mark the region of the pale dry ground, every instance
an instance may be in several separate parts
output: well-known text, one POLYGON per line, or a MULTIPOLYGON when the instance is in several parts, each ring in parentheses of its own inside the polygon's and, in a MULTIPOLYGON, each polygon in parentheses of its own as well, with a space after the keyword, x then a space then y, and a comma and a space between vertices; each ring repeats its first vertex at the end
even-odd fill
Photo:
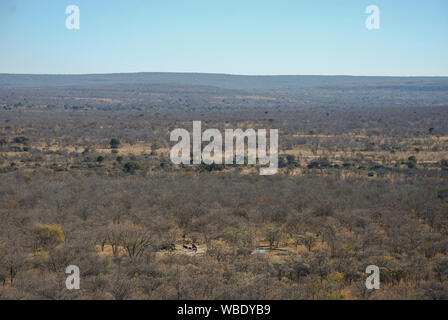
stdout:
MULTIPOLYGON (((298 134, 293 136, 297 138, 308 138, 319 139, 319 145, 295 145, 288 149, 279 149, 279 156, 294 155, 301 166, 305 167, 310 161, 320 158, 327 158, 331 163, 341 165, 348 160, 358 160, 377 163, 390 167, 405 161, 411 156, 415 156, 419 164, 432 164, 439 163, 443 159, 448 159, 448 136, 436 136, 414 137, 407 139, 400 137, 396 138, 402 149, 391 152, 387 150, 378 150, 377 146, 384 144, 389 140, 395 138, 381 135, 375 136, 368 136, 362 133, 351 133, 340 135, 320 135, 298 134), (327 139, 337 138, 342 139, 346 138, 352 140, 363 139, 367 142, 375 142, 375 151, 369 151, 357 149, 341 148, 336 145, 330 149, 321 146, 327 139), (415 151, 416 146, 421 150, 415 151)), ((57 154, 58 152, 73 153, 81 153, 87 149, 98 154, 112 154, 112 149, 106 144, 86 144, 86 141, 78 140, 75 145, 62 145, 58 138, 54 138, 44 143, 33 142, 29 147, 44 152, 50 152, 54 154, 41 154, 42 162, 47 163, 56 163, 73 164, 74 158, 57 154)), ((130 156, 135 155, 151 155, 153 142, 139 141, 132 144, 122 143, 116 151, 116 155, 130 156)), ((22 167, 26 165, 18 161, 23 157, 31 157, 31 152, 0 151, 0 166, 7 166, 11 162, 15 162, 17 167, 22 167)), ((156 156, 169 159, 170 151, 168 145, 154 151, 156 156)), ((238 170, 243 175, 257 173, 259 169, 242 165, 238 170)), ((296 168, 287 170, 289 175, 302 175, 304 169, 296 168)), ((356 172, 344 172, 340 173, 342 177, 357 176, 356 172)), ((244 153, 247 157, 247 149, 244 153)))
MULTIPOLYGON (((45 151, 46 150, 54 152, 61 151, 80 153, 88 148, 93 151, 106 154, 111 153, 112 148, 99 145, 87 145, 67 146, 63 146, 59 145, 57 141, 54 139, 50 145, 42 144, 34 146, 33 147, 41 151, 45 151)), ((117 149, 118 153, 126 155, 135 154, 135 155, 142 154, 151 153, 151 143, 143 142, 138 142, 132 145, 130 144, 123 144, 117 149)), ((170 153, 168 149, 163 151, 170 153)), ((24 153, 22 152, 13 152, 16 153, 24 153)), ((162 148, 158 150, 163 150, 162 148)))
POLYGON ((120 103, 124 102, 122 100, 107 98, 103 98, 85 97, 71 97, 71 99, 79 101, 87 101, 96 102, 113 103, 120 103))
MULTIPOLYGON (((291 149, 287 150, 279 150, 279 154, 292 155, 296 156, 299 160, 303 160, 307 162, 322 157, 328 157, 329 160, 334 160, 335 163, 342 162, 341 158, 357 158, 361 155, 364 159, 368 158, 379 162, 384 159, 396 161, 401 160, 405 160, 411 156, 415 156, 418 162, 435 163, 443 159, 448 158, 448 136, 444 136, 433 138, 413 138, 408 141, 424 143, 426 148, 439 146, 440 151, 424 150, 417 152, 415 150, 397 151, 393 153, 383 150, 368 151, 352 150, 344 150, 330 151, 322 147, 312 148, 309 146, 295 146, 291 149)), ((89 147, 94 151, 105 154, 111 153, 111 149, 102 145, 96 145, 60 146, 55 139, 49 146, 43 144, 32 146, 39 150, 75 152, 79 153, 89 147)), ((138 155, 151 153, 151 149, 152 143, 140 141, 133 144, 122 144, 117 150, 118 154, 127 155, 138 155)), ((337 137, 333 135, 295 135, 295 137, 310 137, 323 139, 337 137)), ((160 148, 156 152, 163 156, 169 157, 170 148, 160 148)), ((347 135, 351 138, 368 138, 364 135, 347 135)), ((4 152, 9 156, 17 155, 24 152, 4 152)), ((378 138, 373 140, 379 143, 384 143, 385 139, 378 138)))
POLYGON ((418 162, 429 163, 435 163, 440 162, 440 160, 448 158, 448 150, 440 151, 422 151, 418 152, 412 151, 403 151, 392 153, 385 151, 330 151, 323 149, 316 152, 305 147, 296 147, 290 150, 280 151, 280 154, 291 155, 295 156, 300 160, 304 160, 307 162, 320 158, 325 157, 335 163, 340 164, 344 163, 343 159, 352 158, 359 158, 360 154, 365 160, 370 159, 376 162, 380 162, 384 159, 393 161, 406 160, 411 156, 415 156, 418 162))
MULTIPOLYGON (((376 162, 380 162, 384 159, 393 161, 406 160, 411 156, 415 156, 418 162, 425 163, 437 163, 444 159, 448 159, 448 150, 438 151, 422 151, 418 152, 412 151, 401 151, 393 153, 386 151, 330 151, 323 149, 317 150, 317 152, 305 147, 295 147, 290 150, 280 150, 279 155, 294 155, 299 160, 307 162, 320 158, 325 157, 337 164, 342 164, 346 158, 359 158, 359 154, 366 160, 370 159, 376 162)), ((151 144, 139 143, 132 145, 124 145, 117 149, 117 154, 126 155, 142 155, 151 153, 151 144)), ((53 145, 47 148, 43 148, 40 150, 58 151, 62 151, 80 153, 86 149, 86 147, 61 147, 53 145)), ((111 148, 94 148, 90 150, 102 154, 107 154, 111 153, 111 148)), ((157 150, 157 154, 167 157, 169 157, 170 149, 166 148, 161 148, 157 150)), ((15 156, 25 154, 27 152, 2 152, 8 156, 15 156)))
MULTIPOLYGON (((263 253, 251 253, 254 254, 261 254, 266 255, 277 261, 282 259, 291 254, 299 254, 308 252, 308 249, 303 245, 295 245, 292 240, 288 240, 281 242, 275 249, 269 249, 269 243, 266 241, 260 238, 257 242, 256 248, 267 250, 263 253)), ((181 244, 177 243, 175 246, 176 250, 170 251, 165 250, 157 251, 157 258, 160 258, 168 254, 193 256, 204 255, 207 251, 207 244, 197 244, 197 251, 184 248, 181 244)), ((105 245, 103 251, 100 245, 95 245, 98 256, 102 258, 113 257, 112 247, 109 245, 105 245)), ((314 252, 325 251, 329 251, 329 248, 327 244, 318 240, 313 247, 311 251, 314 252)), ((119 258, 127 255, 125 248, 119 246, 118 253, 119 258)))
MULTIPOLYGON (((125 155, 129 155, 134 154, 132 155, 150 154, 152 150, 151 147, 151 143, 142 142, 138 142, 132 145, 128 144, 122 144, 117 150, 119 155, 120 154, 125 155)), ((109 148, 103 148, 97 147, 99 148, 95 148, 95 151, 101 153, 108 154, 106 153, 111 153, 111 149, 109 148)), ((169 153, 168 149, 164 150, 159 148, 158 152, 163 153, 161 152, 166 153, 165 152, 169 153)))
MULTIPOLYGON (((191 256, 197 255, 201 255, 205 254, 207 250, 207 246, 204 244, 197 244, 197 251, 195 251, 183 248, 181 244, 175 244, 176 250, 172 251, 158 251, 156 257, 160 258, 167 254, 177 254, 191 256)), ((105 245, 102 251, 100 245, 96 245, 96 250, 98 255, 102 258, 113 257, 113 253, 111 245, 105 245)), ((118 256, 123 257, 127 255, 125 248, 120 247, 118 250, 118 256)))
MULTIPOLYGON (((279 151, 280 154, 286 154, 295 155, 299 160, 302 159, 309 161, 322 157, 326 157, 336 163, 341 164, 342 158, 360 158, 361 155, 364 160, 370 159, 376 162, 382 162, 384 159, 394 161, 405 160, 414 155, 419 163, 436 163, 448 158, 448 136, 441 136, 439 137, 413 137, 406 141, 410 143, 409 148, 413 147, 415 143, 421 144, 426 148, 418 152, 414 150, 396 151, 392 153, 386 150, 363 151, 359 150, 329 150, 324 147, 319 146, 311 148, 307 146, 295 146, 289 150, 279 151), (440 151, 427 150, 434 147, 439 147, 440 151)), ((329 135, 316 135, 298 134, 293 137, 302 138, 318 138, 321 140, 336 138, 337 137, 342 138, 347 137, 347 139, 368 139, 378 145, 382 144, 386 144, 389 137, 377 136, 369 136, 361 134, 329 135)), ((341 149, 336 146, 336 149, 341 149)))
POLYGON ((219 100, 236 100, 234 99, 243 100, 261 100, 276 101, 280 98, 263 96, 250 95, 244 96, 240 95, 236 95, 237 96, 228 97, 230 96, 215 96, 212 98, 219 100))

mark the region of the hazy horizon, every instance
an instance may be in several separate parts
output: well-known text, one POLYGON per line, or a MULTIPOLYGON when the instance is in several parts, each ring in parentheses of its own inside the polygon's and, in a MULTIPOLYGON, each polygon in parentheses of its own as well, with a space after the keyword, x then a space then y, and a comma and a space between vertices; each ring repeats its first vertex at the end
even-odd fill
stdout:
POLYGON ((221 75, 236 76, 259 77, 291 76, 313 76, 336 77, 380 77, 403 78, 448 78, 448 74, 446 75, 388 75, 384 74, 374 75, 367 75, 359 74, 361 75, 349 74, 251 74, 237 73, 215 72, 198 72, 190 71, 186 72, 180 71, 138 71, 132 72, 124 71, 122 72, 108 72, 86 73, 20 73, 4 72, 0 72, 1 75, 33 75, 40 76, 38 75, 47 76, 65 76, 88 75, 98 75, 133 74, 153 73, 168 74, 188 74, 221 75))

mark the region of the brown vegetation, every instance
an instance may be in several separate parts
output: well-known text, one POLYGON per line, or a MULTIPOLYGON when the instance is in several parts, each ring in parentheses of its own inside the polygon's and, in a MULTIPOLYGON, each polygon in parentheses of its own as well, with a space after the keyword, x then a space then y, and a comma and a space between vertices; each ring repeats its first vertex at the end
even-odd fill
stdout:
MULTIPOLYGON (((31 103, 11 106, 2 92, 5 108, 0 115, 0 298, 74 299, 78 298, 101 299, 381 299, 448 299, 448 293, 448 115, 448 108, 441 106, 381 108, 277 108, 278 101, 265 94, 237 95, 234 99, 260 102, 258 108, 208 108, 206 103, 185 112, 185 102, 179 109, 131 107, 126 111, 105 111, 105 105, 112 101, 94 100, 101 105, 75 109, 68 101, 65 107, 31 103), (260 176, 254 166, 174 166, 169 159, 169 131, 178 127, 191 129, 191 120, 203 120, 203 127, 280 128, 280 169, 276 176, 260 176), (65 267, 72 263, 81 269, 81 289, 70 291, 64 287, 65 267), (381 269, 381 289, 373 291, 364 288, 365 268, 372 263, 381 269)), ((187 101, 191 92, 187 90, 180 95, 187 101)), ((205 102, 215 101, 204 94, 205 102)), ((111 100, 125 100, 116 95, 111 100)))

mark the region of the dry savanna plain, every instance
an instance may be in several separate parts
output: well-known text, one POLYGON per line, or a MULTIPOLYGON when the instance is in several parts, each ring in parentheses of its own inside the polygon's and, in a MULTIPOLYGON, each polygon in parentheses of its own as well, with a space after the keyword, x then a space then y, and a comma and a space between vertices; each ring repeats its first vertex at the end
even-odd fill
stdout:
POLYGON ((180 74, 136 74, 130 75, 49 77, 0 75, 0 299, 448 299, 448 80, 444 78, 332 77, 234 77, 222 75, 180 74), (178 127, 192 131, 192 122, 200 120, 203 128, 279 129, 278 173, 267 177, 259 174, 259 165, 173 164, 170 159, 170 132, 178 127), (81 273, 81 290, 67 290, 65 269, 69 265, 78 265, 81 273), (376 265, 380 268, 381 286, 379 290, 368 290, 365 285, 367 265, 376 265))

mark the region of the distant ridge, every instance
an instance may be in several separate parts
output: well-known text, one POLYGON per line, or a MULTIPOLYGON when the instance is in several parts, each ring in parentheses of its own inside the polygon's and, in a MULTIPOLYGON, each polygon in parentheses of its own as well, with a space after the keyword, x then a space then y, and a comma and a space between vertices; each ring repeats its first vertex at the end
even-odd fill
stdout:
POLYGON ((290 75, 258 76, 219 74, 197 73, 176 73, 147 72, 143 73, 124 73, 102 74, 70 75, 47 75, 25 74, 10 74, 0 73, 0 87, 37 87, 60 86, 71 86, 121 84, 134 84, 138 83, 143 84, 171 84, 192 85, 211 86, 228 89, 292 89, 325 86, 334 86, 351 84, 384 83, 412 83, 448 81, 448 77, 394 77, 372 76, 348 76, 290 75))

